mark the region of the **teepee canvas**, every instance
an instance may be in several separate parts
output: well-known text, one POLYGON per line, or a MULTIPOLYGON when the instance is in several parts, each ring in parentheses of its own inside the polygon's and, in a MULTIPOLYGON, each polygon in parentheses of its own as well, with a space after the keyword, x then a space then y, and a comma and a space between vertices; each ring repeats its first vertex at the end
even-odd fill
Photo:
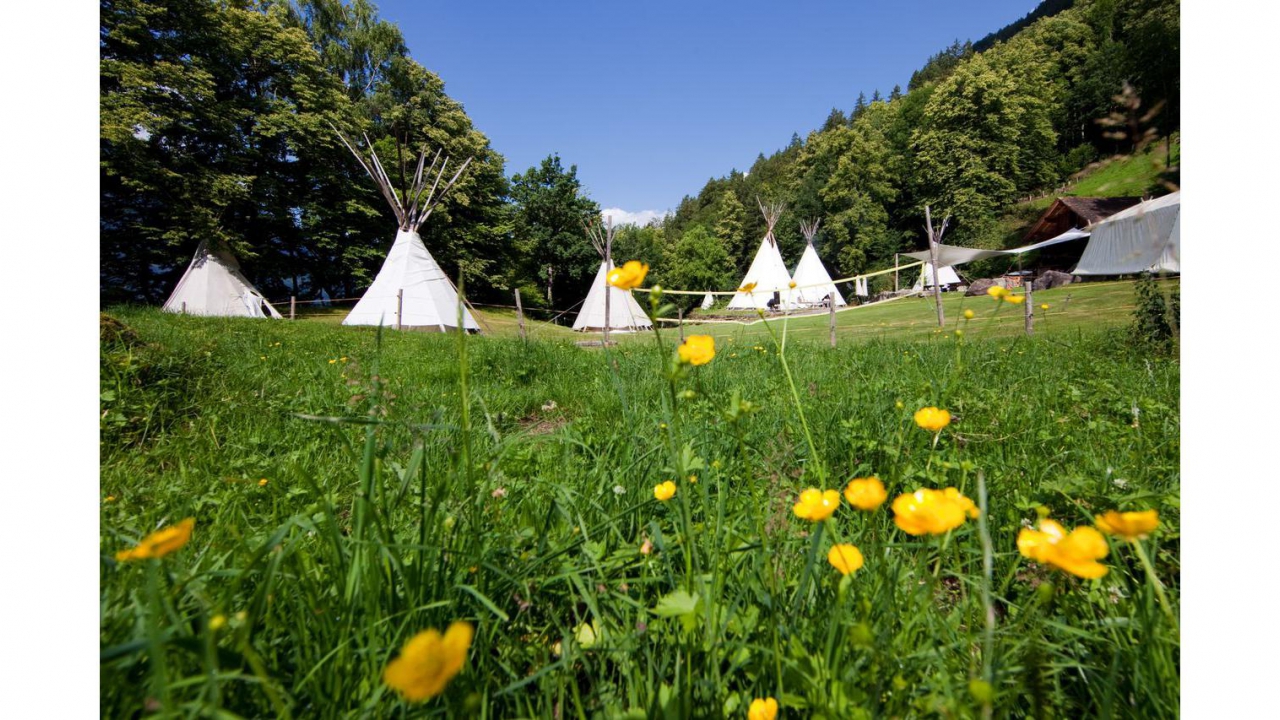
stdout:
MULTIPOLYGON (((341 134, 337 133, 377 185, 399 222, 396 238, 377 276, 352 310, 343 321, 343 325, 378 325, 407 329, 447 331, 458 327, 460 298, 454 285, 424 245, 418 231, 420 227, 470 163, 470 158, 461 165, 449 181, 440 187, 450 160, 446 157, 441 164, 441 150, 437 151, 429 167, 425 163, 427 151, 420 153, 416 172, 409 187, 398 193, 366 137, 370 157, 366 158, 341 134)), ((468 308, 462 307, 462 327, 469 331, 480 331, 468 308)))
POLYGON ((791 277, 782 258, 773 234, 773 230, 783 209, 779 203, 767 207, 760 203, 760 208, 766 219, 767 230, 754 259, 739 288, 754 285, 752 291, 736 293, 728 305, 729 309, 767 309, 767 304, 776 292, 783 307, 794 306, 796 298, 792 297, 795 293, 790 289, 791 277))
POLYGON ((241 273, 237 260, 225 248, 210 249, 208 242, 201 240, 190 265, 163 307, 163 311, 205 316, 270 317, 278 319, 283 318, 241 273))
POLYGON ((809 222, 801 222, 801 230, 806 240, 806 246, 792 278, 796 284, 800 303, 814 306, 823 304, 828 296, 837 307, 846 305, 845 300, 832 281, 831 277, 820 260, 813 243, 820 220, 809 222))
POLYGON ((607 283, 607 276, 614 266, 608 255, 611 251, 614 231, 611 219, 603 231, 594 223, 585 229, 603 259, 586 298, 572 327, 573 331, 590 332, 627 332, 652 329, 652 322, 634 298, 630 291, 611 286, 607 283))
MULTIPOLYGON (((938 270, 938 276, 942 286, 956 285, 962 282, 952 266, 940 266, 938 270)), ((930 265, 924 264, 920 275, 917 279, 913 289, 932 288, 934 285, 932 269, 930 265)))
POLYGON ((708 291, 704 296, 704 297, 701 303, 700 308, 704 310, 710 309, 714 306, 715 302, 714 296, 708 291))

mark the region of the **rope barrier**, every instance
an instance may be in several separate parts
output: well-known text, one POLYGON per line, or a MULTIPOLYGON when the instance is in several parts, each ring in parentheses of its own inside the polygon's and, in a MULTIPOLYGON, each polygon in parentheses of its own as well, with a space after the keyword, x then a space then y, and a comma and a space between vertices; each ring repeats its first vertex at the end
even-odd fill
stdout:
MULTIPOLYGON (((765 289, 753 288, 747 292, 740 289, 731 291, 706 291, 674 290, 662 288, 661 293, 666 294, 689 295, 736 295, 742 293, 752 295, 762 293, 769 293, 823 287, 829 284, 846 283, 861 279, 883 275, 925 265, 925 261, 919 261, 909 264, 874 272, 857 275, 831 280, 830 283, 824 282, 800 285, 793 288, 765 289)), ((634 288, 635 291, 649 293, 653 292, 653 287, 648 288, 634 288)))

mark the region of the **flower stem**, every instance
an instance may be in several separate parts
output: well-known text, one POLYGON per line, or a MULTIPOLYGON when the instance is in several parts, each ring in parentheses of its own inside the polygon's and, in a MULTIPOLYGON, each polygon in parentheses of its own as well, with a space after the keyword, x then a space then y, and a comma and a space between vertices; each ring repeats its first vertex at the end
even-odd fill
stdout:
POLYGON ((1161 608, 1173 626, 1175 632, 1180 632, 1177 618, 1170 606, 1162 584, 1158 578, 1152 564, 1149 559, 1141 541, 1135 541, 1131 543, 1154 589, 1161 608))

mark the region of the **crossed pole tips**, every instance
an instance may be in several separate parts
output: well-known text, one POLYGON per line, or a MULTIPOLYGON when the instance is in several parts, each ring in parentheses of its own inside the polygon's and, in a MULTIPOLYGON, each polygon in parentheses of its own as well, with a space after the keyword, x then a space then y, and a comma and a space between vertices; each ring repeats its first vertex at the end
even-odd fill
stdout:
POLYGON ((451 159, 445 155, 441 163, 443 148, 437 149, 430 165, 426 164, 428 149, 424 146, 420 153, 412 183, 405 190, 403 203, 367 135, 362 134, 368 153, 368 157, 361 153, 348 138, 331 123, 328 123, 341 142, 346 146, 375 183, 395 214, 401 230, 416 232, 461 176, 475 156, 469 157, 461 164, 448 182, 441 188, 440 184, 446 172, 451 159))

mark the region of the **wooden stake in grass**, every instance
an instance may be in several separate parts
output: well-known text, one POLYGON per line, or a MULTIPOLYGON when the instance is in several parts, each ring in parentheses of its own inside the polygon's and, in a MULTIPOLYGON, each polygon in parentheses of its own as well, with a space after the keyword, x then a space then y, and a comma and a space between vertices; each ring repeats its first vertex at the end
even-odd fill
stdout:
POLYGON ((290 300, 290 312, 289 319, 294 320, 296 316, 296 296, 291 295, 290 300))
POLYGON ((516 306, 519 334, 522 341, 527 340, 526 334, 525 323, 522 306, 521 296, 519 288, 514 288, 514 297, 516 306))
POLYGON ((942 304, 939 272, 938 271, 938 247, 949 221, 949 214, 943 221, 940 227, 935 230, 932 224, 930 208, 927 204, 925 208, 926 218, 926 229, 929 243, 930 259, 930 266, 932 270, 932 280, 934 288, 934 296, 936 307, 938 327, 943 328, 945 321, 944 312, 942 304))
POLYGON ((1026 335, 1030 336, 1033 335, 1033 316, 1034 318, 1032 287, 1033 283, 1030 276, 1024 276, 1023 281, 1025 286, 1024 297, 1024 326, 1026 335))
POLYGON ((837 347, 836 332, 836 315, 835 311, 834 298, 829 296, 828 300, 829 312, 829 325, 830 343, 832 348, 837 347))
POLYGON ((402 327, 403 292, 403 287, 397 291, 396 329, 401 331, 402 327))

